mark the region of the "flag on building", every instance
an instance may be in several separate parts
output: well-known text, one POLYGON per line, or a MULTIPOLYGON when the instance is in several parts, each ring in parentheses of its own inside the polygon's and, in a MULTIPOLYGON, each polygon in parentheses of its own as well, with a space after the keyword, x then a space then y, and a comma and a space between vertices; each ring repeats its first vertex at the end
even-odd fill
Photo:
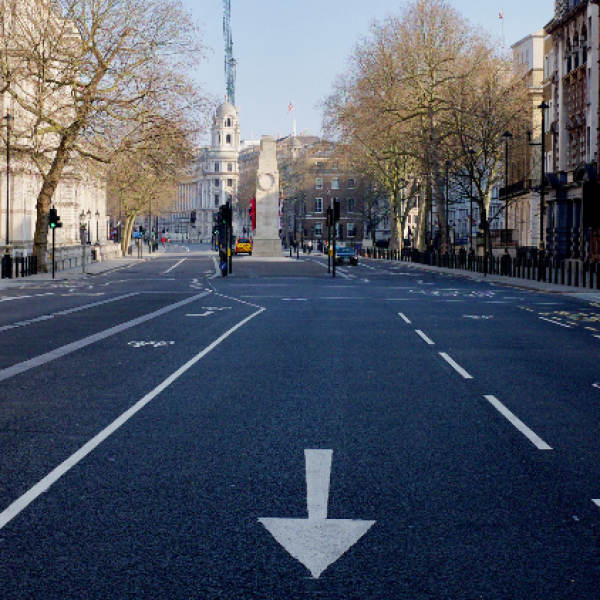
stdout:
POLYGON ((499 14, 499 19, 503 19, 504 15, 502 10, 499 14))
POLYGON ((293 102, 290 102, 290 103, 288 107, 288 113, 292 112, 294 107, 293 106, 293 102))

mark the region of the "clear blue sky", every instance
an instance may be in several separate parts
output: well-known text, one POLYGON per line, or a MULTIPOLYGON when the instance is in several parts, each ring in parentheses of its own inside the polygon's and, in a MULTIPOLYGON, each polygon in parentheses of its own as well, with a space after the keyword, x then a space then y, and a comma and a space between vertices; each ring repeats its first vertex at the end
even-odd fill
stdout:
MULTIPOLYGON (((317 135, 321 133, 321 116, 316 104, 330 92, 333 79, 345 69, 346 60, 360 37, 367 34, 372 19, 383 19, 388 12, 396 14, 403 3, 390 0, 303 0, 299 2, 280 0, 231 0, 234 56, 237 60, 236 104, 241 110, 242 139, 259 139, 261 135, 286 135, 292 132, 292 120, 286 109, 293 100, 298 133, 304 130, 317 135)), ((494 36, 501 37, 502 23, 498 17, 501 10, 504 15, 504 35, 508 46, 543 27, 553 16, 554 0, 454 0, 453 4, 471 23, 481 25, 494 36)), ((224 45, 222 32, 223 0, 183 0, 204 31, 204 43, 212 49, 206 60, 199 63, 196 78, 210 94, 221 97, 225 94, 224 69, 224 45)))

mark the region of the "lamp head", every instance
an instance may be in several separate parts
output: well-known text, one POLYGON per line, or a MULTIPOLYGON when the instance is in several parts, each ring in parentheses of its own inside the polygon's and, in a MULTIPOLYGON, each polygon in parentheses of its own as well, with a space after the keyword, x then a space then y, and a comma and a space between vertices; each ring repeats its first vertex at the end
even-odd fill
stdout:
POLYGON ((512 134, 508 131, 507 132, 506 130, 502 136, 502 138, 503 136, 508 143, 508 141, 511 137, 512 139, 512 134))

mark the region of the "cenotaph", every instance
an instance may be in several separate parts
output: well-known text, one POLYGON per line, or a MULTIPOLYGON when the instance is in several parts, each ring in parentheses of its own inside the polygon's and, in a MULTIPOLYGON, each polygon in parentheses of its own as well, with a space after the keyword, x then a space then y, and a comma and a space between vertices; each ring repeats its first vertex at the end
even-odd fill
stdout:
POLYGON ((263 136, 261 140, 256 183, 256 228, 254 232, 252 252, 252 257, 282 257, 281 244, 279 233, 280 218, 279 211, 279 176, 276 152, 276 139, 272 136, 263 136))

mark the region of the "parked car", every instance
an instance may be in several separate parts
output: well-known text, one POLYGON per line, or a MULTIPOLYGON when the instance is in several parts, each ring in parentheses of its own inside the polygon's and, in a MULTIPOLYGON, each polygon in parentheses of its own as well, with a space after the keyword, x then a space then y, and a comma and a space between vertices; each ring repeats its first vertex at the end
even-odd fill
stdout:
POLYGON ((340 248, 336 248, 336 257, 335 259, 336 265, 341 265, 345 264, 358 265, 358 255, 355 249, 350 247, 342 247, 340 248))
POLYGON ((244 253, 247 254, 252 255, 252 241, 248 238, 237 238, 234 251, 236 255, 244 253))

